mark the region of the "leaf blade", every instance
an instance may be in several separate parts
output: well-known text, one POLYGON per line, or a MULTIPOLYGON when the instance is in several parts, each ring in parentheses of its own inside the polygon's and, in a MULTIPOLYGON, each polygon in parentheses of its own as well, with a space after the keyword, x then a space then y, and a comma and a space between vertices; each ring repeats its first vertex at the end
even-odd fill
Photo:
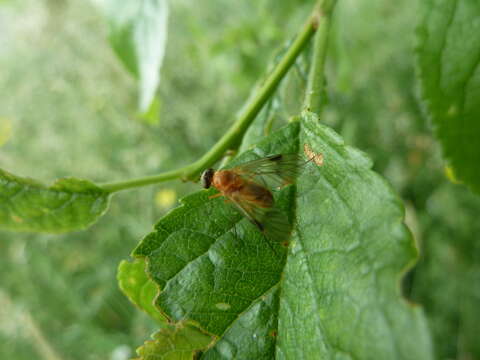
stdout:
POLYGON ((436 135, 442 146, 444 155, 454 171, 456 177, 464 182, 476 192, 480 192, 480 169, 477 164, 480 154, 480 147, 477 140, 480 135, 480 125, 477 120, 480 114, 480 37, 465 35, 478 33, 480 29, 477 19, 480 15, 480 5, 477 1, 461 0, 456 1, 431 0, 422 2, 422 15, 417 30, 417 64, 422 92, 422 97, 426 103, 429 116, 434 125, 436 135))
POLYGON ((138 259, 133 262, 124 261, 120 262, 117 273, 117 279, 119 286, 122 291, 130 300, 134 304, 147 313, 160 324, 162 325, 166 324, 166 319, 164 315, 160 313, 154 305, 154 299, 158 292, 157 285, 152 280, 148 278, 145 270, 146 264, 138 259))
MULTIPOLYGON (((267 335, 276 332, 276 314, 269 310, 278 306, 277 288, 285 258, 285 248, 279 243, 268 244, 254 225, 249 223, 231 204, 225 204, 222 199, 208 199, 214 192, 202 190, 183 199, 183 206, 174 210, 158 222, 153 232, 145 237, 132 254, 137 257, 147 257, 149 275, 160 285, 161 291, 156 303, 174 322, 186 320, 197 322, 204 330, 217 336, 225 333, 226 339, 204 355, 208 358, 219 356, 228 352, 235 352, 238 356, 247 353, 256 358, 271 358, 274 350, 274 337, 267 335), (254 339, 244 326, 254 319, 258 320, 255 330, 258 335, 254 339), (277 253, 273 253, 272 246, 277 253)), ((246 152, 232 162, 232 166, 272 154, 294 152, 298 147, 298 123, 293 123, 273 134, 254 149, 246 152)), ((282 209, 288 209, 293 201, 294 187, 289 186, 275 196, 278 204, 282 209)))
POLYGON ((164 328, 153 335, 153 340, 146 341, 142 346, 137 349, 137 354, 140 356, 134 360, 193 360, 198 353, 208 347, 212 341, 211 337, 203 333, 193 326, 185 325, 181 325, 183 326, 164 328))
POLYGON ((107 1, 106 12, 110 27, 109 41, 114 51, 125 66, 139 80, 139 108, 142 113, 147 113, 154 99, 156 91, 160 81, 160 69, 162 65, 167 41, 168 5, 167 0, 142 0, 133 2, 113 0, 107 1))
POLYGON ((357 359, 386 358, 407 359, 414 358, 431 359, 431 348, 428 330, 421 310, 407 306, 400 293, 399 278, 414 261, 417 252, 412 238, 403 222, 403 210, 397 197, 383 179, 370 170, 371 161, 358 151, 344 145, 342 139, 331 130, 319 124, 315 114, 308 113, 303 116, 300 140, 325 155, 325 165, 321 167, 312 166, 311 172, 300 175, 297 184, 297 225, 285 269, 279 317, 279 338, 277 353, 279 359, 315 357, 357 359), (306 332, 312 336, 303 336, 306 332))
POLYGON ((56 181, 52 186, 48 187, 31 179, 19 177, 0 169, 0 227, 8 230, 59 233, 87 228, 107 211, 110 194, 88 181, 72 178, 65 178, 56 181))

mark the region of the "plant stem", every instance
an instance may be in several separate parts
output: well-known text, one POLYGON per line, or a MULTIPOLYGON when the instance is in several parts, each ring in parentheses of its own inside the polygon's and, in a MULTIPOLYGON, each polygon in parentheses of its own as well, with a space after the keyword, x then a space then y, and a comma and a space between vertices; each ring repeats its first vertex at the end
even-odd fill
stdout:
POLYGON ((315 112, 319 116, 325 102, 325 64, 328 45, 329 32, 331 25, 331 16, 337 0, 320 0, 317 5, 319 17, 318 18, 318 26, 314 41, 314 45, 312 66, 310 70, 308 88, 305 101, 305 107, 307 111, 315 112))
POLYGON ((257 93, 246 105, 236 121, 210 150, 199 159, 193 163, 184 167, 152 176, 120 182, 109 183, 100 185, 101 188, 111 193, 132 188, 154 184, 174 179, 179 178, 185 181, 197 178, 201 171, 212 165, 220 159, 226 151, 230 149, 240 142, 249 126, 276 89, 278 85, 295 61, 315 32, 318 15, 316 8, 288 50, 260 88, 257 93))
POLYGON ((112 193, 127 189, 145 186, 158 183, 167 181, 182 177, 189 166, 185 166, 187 167, 180 168, 176 170, 164 172, 157 175, 149 176, 125 181, 117 182, 102 184, 100 186, 102 189, 112 193))

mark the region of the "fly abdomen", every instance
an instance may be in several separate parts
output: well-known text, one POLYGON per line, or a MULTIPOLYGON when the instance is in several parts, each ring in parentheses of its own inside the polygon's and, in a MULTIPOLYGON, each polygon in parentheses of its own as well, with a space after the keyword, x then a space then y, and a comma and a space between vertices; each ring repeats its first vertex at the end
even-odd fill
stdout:
POLYGON ((273 196, 269 190, 252 182, 248 182, 250 183, 245 184, 240 191, 243 197, 249 201, 254 203, 258 206, 264 208, 272 207, 274 203, 273 196))
POLYGON ((271 195, 270 191, 265 191, 264 193, 260 195, 257 199, 257 201, 261 202, 264 206, 265 207, 272 207, 274 203, 274 200, 272 194, 271 195))
POLYGON ((253 220, 252 223, 258 227, 260 231, 262 231, 263 233, 264 227, 258 220, 253 220))

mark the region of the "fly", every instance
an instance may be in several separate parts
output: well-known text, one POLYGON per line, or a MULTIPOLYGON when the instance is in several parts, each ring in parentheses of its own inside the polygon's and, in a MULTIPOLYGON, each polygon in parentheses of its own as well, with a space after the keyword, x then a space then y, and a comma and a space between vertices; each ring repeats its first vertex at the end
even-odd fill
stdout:
POLYGON ((223 195, 229 202, 233 203, 242 214, 264 234, 267 238, 282 242, 289 236, 290 226, 287 216, 275 206, 275 201, 271 189, 279 189, 294 182, 303 166, 310 160, 306 161, 296 154, 276 154, 245 163, 230 169, 222 170, 206 169, 201 176, 202 186, 207 189, 212 186, 220 192, 210 197, 215 198, 223 195))

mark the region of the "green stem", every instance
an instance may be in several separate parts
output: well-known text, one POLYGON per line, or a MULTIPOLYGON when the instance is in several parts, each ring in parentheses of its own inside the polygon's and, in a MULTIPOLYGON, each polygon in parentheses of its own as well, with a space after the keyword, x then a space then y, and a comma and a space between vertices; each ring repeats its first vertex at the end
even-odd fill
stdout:
POLYGON ((100 185, 101 188, 111 193, 132 188, 140 187, 158 183, 167 181, 182 177, 184 173, 188 166, 184 167, 176 170, 164 172, 160 174, 156 175, 150 176, 119 182, 108 183, 100 185))
POLYGON ((152 176, 120 182, 109 183, 101 185, 101 188, 109 192, 115 192, 132 188, 154 184, 178 178, 185 180, 192 180, 198 177, 201 171, 216 163, 224 154, 228 150, 240 142, 249 126, 276 89, 278 85, 295 61, 298 56, 312 37, 316 29, 317 10, 315 10, 294 41, 282 59, 277 65, 253 98, 246 105, 236 121, 210 150, 199 159, 193 163, 184 167, 152 176))
POLYGON ((314 41, 313 57, 312 66, 310 70, 308 88, 305 101, 305 107, 307 111, 311 111, 316 113, 319 115, 325 103, 325 64, 328 45, 328 41, 331 24, 331 17, 333 9, 336 3, 336 0, 320 0, 317 6, 319 10, 318 26, 314 41))

